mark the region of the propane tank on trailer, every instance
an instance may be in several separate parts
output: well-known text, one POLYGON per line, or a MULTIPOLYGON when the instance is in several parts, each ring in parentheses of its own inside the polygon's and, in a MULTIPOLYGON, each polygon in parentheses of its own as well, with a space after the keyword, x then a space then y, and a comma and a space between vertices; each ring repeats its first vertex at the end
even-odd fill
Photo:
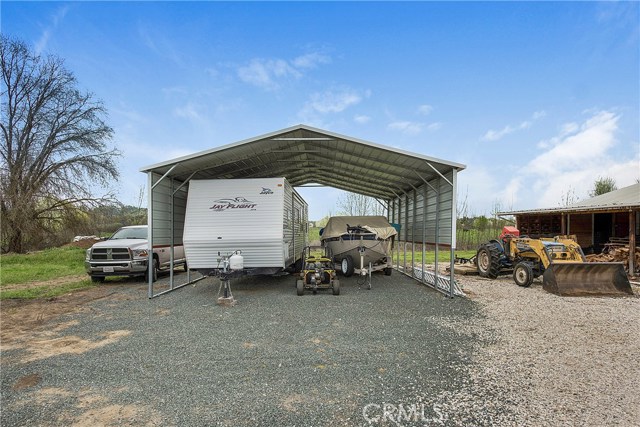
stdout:
POLYGON ((235 251, 234 254, 229 257, 229 267, 231 271, 234 271, 243 270, 244 266, 243 265, 243 256, 241 255, 241 251, 235 251))

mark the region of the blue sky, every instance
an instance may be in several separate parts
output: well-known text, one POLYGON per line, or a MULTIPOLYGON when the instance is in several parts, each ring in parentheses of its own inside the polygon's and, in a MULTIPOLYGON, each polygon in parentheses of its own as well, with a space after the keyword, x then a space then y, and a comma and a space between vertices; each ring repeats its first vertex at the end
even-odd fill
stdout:
MULTIPOLYGON (((468 168, 459 174, 459 197, 467 200, 469 213, 488 215, 498 202, 504 210, 558 206, 568 192, 585 199, 596 178, 610 175, 620 187, 633 184, 640 176, 640 4, 636 2, 498 2, 494 3, 430 2, 283 2, 1 2, 2 33, 25 40, 38 53, 59 55, 76 75, 80 86, 104 101, 109 113, 108 121, 115 131, 114 144, 122 151, 120 183, 114 187, 123 203, 137 204, 138 192, 147 183, 141 167, 302 123, 381 144, 465 164, 468 168)), ((338 211, 331 203, 341 193, 336 190, 304 189, 312 220, 338 211)))

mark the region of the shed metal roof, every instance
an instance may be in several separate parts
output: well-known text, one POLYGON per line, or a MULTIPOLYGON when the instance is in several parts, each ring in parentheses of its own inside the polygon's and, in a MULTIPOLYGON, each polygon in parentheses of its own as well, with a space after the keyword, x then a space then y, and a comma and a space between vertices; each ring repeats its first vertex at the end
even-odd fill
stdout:
POLYGON ((193 178, 206 179, 257 178, 283 176, 295 187, 310 184, 318 184, 388 200, 404 192, 408 192, 439 176, 443 176, 453 169, 462 170, 465 165, 393 148, 319 129, 304 125, 297 125, 292 127, 142 168, 142 172, 153 172, 183 181, 193 178))
POLYGON ((566 207, 514 211, 506 212, 499 212, 498 215, 540 214, 562 213, 581 212, 621 210, 636 209, 640 209, 640 183, 635 184, 575 203, 566 207))

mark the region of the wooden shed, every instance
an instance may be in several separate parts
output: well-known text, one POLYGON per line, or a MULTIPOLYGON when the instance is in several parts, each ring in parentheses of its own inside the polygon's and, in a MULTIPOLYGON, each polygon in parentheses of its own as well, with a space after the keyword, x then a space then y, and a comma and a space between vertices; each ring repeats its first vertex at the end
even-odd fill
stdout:
POLYGON ((636 244, 640 235, 640 182, 636 184, 595 197, 564 207, 506 212, 499 212, 500 216, 515 216, 517 227, 523 235, 528 235, 535 238, 542 237, 552 237, 558 235, 576 235, 578 240, 585 253, 601 253, 610 243, 628 246, 629 250, 629 274, 633 276, 638 269, 635 263, 636 244))

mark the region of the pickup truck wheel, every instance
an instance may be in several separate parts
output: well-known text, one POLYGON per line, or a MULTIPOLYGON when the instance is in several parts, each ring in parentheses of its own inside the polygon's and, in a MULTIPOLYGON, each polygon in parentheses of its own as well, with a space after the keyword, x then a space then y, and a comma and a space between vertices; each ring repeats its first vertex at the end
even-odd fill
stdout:
MULTIPOLYGON (((157 258, 153 258, 153 282, 157 281, 158 277, 158 262, 157 258)), ((149 280, 149 273, 147 268, 147 270, 145 273, 145 282, 148 282, 149 280)))
POLYGON ((91 277, 91 281, 97 283, 101 283, 105 281, 105 277, 103 276, 89 276, 91 277))

